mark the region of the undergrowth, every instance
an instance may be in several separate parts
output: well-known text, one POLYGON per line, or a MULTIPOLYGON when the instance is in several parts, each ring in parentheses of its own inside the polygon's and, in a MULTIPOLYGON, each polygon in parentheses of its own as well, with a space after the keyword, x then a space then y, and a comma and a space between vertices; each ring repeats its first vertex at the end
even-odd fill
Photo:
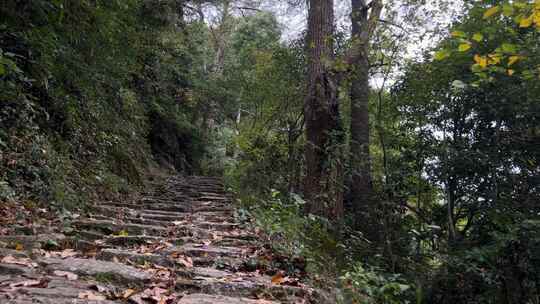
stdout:
POLYGON ((323 218, 312 215, 306 215, 304 211, 305 201, 297 194, 284 194, 276 190, 271 190, 264 198, 254 195, 238 195, 241 208, 239 214, 246 219, 251 219, 253 224, 262 231, 266 242, 279 255, 287 255, 291 260, 302 259, 306 261, 306 273, 308 282, 333 294, 337 303, 360 303, 373 304, 378 303, 391 304, 422 303, 413 299, 421 297, 416 295, 414 285, 402 276, 397 274, 387 273, 383 269, 367 265, 354 257, 345 258, 344 251, 349 251, 351 242, 344 240, 342 235, 335 234, 340 230, 337 225, 329 222, 323 218))

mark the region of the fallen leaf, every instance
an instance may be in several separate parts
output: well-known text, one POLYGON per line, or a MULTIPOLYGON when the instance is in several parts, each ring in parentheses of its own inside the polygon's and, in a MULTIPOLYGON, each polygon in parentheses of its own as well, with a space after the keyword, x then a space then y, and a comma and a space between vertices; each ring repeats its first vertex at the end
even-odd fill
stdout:
POLYGON ((84 291, 86 292, 81 292, 78 294, 78 298, 82 299, 95 300, 106 300, 106 297, 102 295, 93 293, 92 291, 84 291))
POLYGON ((15 245, 15 250, 18 251, 22 251, 24 250, 24 246, 22 244, 18 243, 15 245))
POLYGON ((126 299, 132 296, 136 291, 133 289, 127 289, 123 292, 122 296, 125 300, 126 299))
POLYGON ((183 265, 188 268, 192 268, 194 266, 193 264, 193 260, 188 256, 181 255, 177 253, 171 255, 178 263, 183 265))
POLYGON ((76 256, 77 254, 77 252, 73 249, 64 249, 60 254, 60 256, 64 259, 70 257, 76 256))
POLYGON ((272 284, 279 285, 285 281, 283 280, 285 280, 283 276, 279 271, 278 273, 274 275, 271 279, 272 284))
POLYGON ((62 271, 56 270, 53 273, 53 275, 63 277, 65 277, 69 280, 76 280, 78 279, 78 275, 74 273, 66 271, 62 271))

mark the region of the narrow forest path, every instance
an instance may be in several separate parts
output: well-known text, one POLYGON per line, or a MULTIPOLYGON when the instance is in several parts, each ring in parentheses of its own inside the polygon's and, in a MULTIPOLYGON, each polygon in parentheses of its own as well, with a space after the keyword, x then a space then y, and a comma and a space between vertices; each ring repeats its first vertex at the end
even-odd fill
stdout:
POLYGON ((108 202, 93 206, 88 216, 75 218, 69 225, 74 228, 72 233, 59 233, 59 227, 33 227, 30 232, 21 227, 16 234, 0 236, 0 303, 19 304, 33 303, 52 304, 98 304, 121 303, 148 304, 231 303, 316 303, 314 290, 294 280, 289 281, 278 275, 265 274, 257 265, 264 258, 257 235, 246 226, 236 222, 231 195, 225 191, 222 181, 218 178, 206 177, 185 177, 175 176, 155 185, 133 202, 108 202))

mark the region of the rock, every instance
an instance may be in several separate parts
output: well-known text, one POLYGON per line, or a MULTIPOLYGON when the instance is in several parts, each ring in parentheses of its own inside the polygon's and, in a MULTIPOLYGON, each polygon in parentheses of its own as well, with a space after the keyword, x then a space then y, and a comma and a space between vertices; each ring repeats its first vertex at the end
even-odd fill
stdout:
POLYGON ((193 244, 187 244, 182 246, 170 248, 169 251, 179 251, 189 256, 194 257, 209 257, 213 258, 222 257, 239 257, 242 255, 243 251, 240 249, 232 247, 224 247, 208 246, 193 244))
POLYGON ((45 266, 46 269, 51 272, 55 270, 67 271, 75 273, 81 276, 86 276, 93 277, 97 280, 100 281, 117 283, 125 285, 142 285, 151 279, 151 275, 144 271, 138 269, 134 267, 112 262, 77 258, 60 259, 54 258, 46 258, 39 260, 39 263, 45 266))
POLYGON ((150 263, 166 267, 176 267, 175 262, 169 259, 164 256, 156 254, 143 254, 126 251, 115 249, 103 249, 96 257, 97 259, 101 260, 110 261, 114 261, 116 258, 120 261, 125 261, 127 260, 135 264, 141 264, 150 263))
POLYGON ((129 234, 138 235, 163 235, 166 231, 165 227, 145 225, 135 224, 128 224, 118 223, 114 221, 100 220, 79 220, 73 222, 73 225, 81 229, 87 229, 102 232, 105 234, 117 234, 121 232, 125 232, 129 234))
POLYGON ((0 256, 4 257, 9 255, 18 258, 27 258, 29 257, 27 253, 25 251, 21 251, 4 248, 0 248, 0 256))
POLYGON ((26 235, 14 235, 0 236, 0 242, 7 243, 9 247, 13 247, 18 244, 22 245, 25 250, 29 251, 35 248, 42 248, 42 246, 48 242, 53 242, 59 244, 66 240, 66 236, 62 234, 52 233, 54 234, 48 234, 26 235))
POLYGON ((60 298, 52 296, 50 297, 46 297, 34 295, 16 295, 16 297, 11 299, 7 298, 3 299, 0 293, 0 303, 5 304, 117 304, 122 302, 111 301, 107 300, 93 300, 74 298, 60 298))
POLYGON ((0 275, 15 275, 19 276, 24 275, 28 275, 34 273, 33 269, 32 268, 20 265, 12 264, 6 264, 0 263, 0 275))
POLYGON ((277 304, 280 302, 275 302, 269 301, 263 302, 256 300, 244 298, 236 298, 223 296, 203 294, 191 294, 182 298, 177 304, 277 304))

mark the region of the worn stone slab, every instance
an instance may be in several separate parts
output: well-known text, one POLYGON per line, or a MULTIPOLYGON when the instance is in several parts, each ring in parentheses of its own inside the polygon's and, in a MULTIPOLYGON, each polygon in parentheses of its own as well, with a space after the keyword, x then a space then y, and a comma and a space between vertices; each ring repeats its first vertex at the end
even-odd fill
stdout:
POLYGON ((55 242, 59 244, 63 241, 66 240, 66 236, 63 234, 53 233, 51 234, 47 234, 25 235, 12 235, 0 236, 0 243, 4 243, 8 245, 19 244, 23 246, 25 250, 30 250, 34 248, 41 248, 42 244, 43 244, 50 240, 55 242))
POLYGON ((102 220, 79 220, 73 222, 73 225, 81 229, 86 229, 98 231, 108 234, 118 233, 125 230, 128 234, 141 235, 161 235, 166 232, 166 228, 159 226, 144 225, 138 224, 134 224, 118 223, 114 221, 102 220))
POLYGON ((50 272, 56 270, 67 271, 75 273, 82 276, 88 276, 93 277, 99 280, 112 281, 118 283, 129 285, 141 285, 150 280, 152 276, 148 273, 131 266, 125 265, 118 263, 90 259, 72 258, 65 259, 49 258, 45 258, 38 261, 50 272))
POLYGON ((269 301, 262 302, 262 301, 244 298, 236 298, 219 295, 197 294, 191 294, 183 297, 177 304, 279 304, 279 302, 269 301))
POLYGON ((111 261, 115 261, 116 258, 120 261, 124 261, 128 260, 133 263, 138 264, 152 263, 158 265, 166 267, 173 267, 177 266, 175 262, 162 255, 147 253, 149 254, 134 253, 134 252, 116 249, 104 249, 95 257, 100 260, 111 261))
POLYGON ((75 298, 60 298, 52 296, 51 297, 47 297, 35 295, 20 294, 16 294, 13 298, 9 298, 5 295, 0 294, 0 303, 5 304, 118 304, 123 302, 112 301, 108 300, 91 300, 75 298))
POLYGON ((28 258, 28 253, 24 251, 19 251, 11 249, 5 248, 0 248, 0 256, 7 256, 9 255, 14 257, 23 258, 28 258))
POLYGON ((179 247, 173 247, 168 250, 171 251, 180 251, 189 256, 196 257, 211 257, 215 258, 220 257, 238 257, 242 256, 243 252, 241 249, 230 247, 204 246, 200 246, 196 244, 186 244, 179 247))
POLYGON ((165 241, 177 246, 181 246, 191 239, 189 238, 166 238, 153 236, 133 235, 131 236, 115 236, 109 237, 105 239, 105 244, 113 246, 129 247, 147 244, 155 243, 161 241, 165 241))
MULTIPOLYGON (((106 304, 119 303, 114 301, 80 299, 78 294, 85 292, 91 292, 98 295, 101 294, 91 289, 92 284, 84 281, 72 281, 58 277, 52 276, 47 278, 48 284, 44 287, 18 287, 11 290, 7 289, 4 293, 0 292, 0 303, 27 304, 25 303, 58 304, 106 304)), ((19 282, 27 280, 27 278, 19 277, 11 282, 19 282)), ((43 279, 38 277, 37 277, 33 279, 43 279)))
POLYGON ((14 275, 18 276, 27 275, 34 273, 34 270, 30 267, 25 266, 21 265, 11 264, 6 264, 0 263, 0 275, 14 275))
POLYGON ((293 297, 299 297, 301 298, 306 296, 306 291, 301 288, 289 286, 283 286, 267 284, 254 278, 244 280, 240 280, 216 278, 200 278, 196 280, 182 278, 177 280, 175 286, 176 290, 191 293, 198 293, 218 295, 233 297, 243 297, 247 298, 254 297, 258 297, 263 294, 265 298, 277 299, 281 301, 293 297))
POLYGON ((161 211, 180 212, 186 212, 190 211, 187 203, 179 204, 181 203, 175 204, 153 203, 146 203, 136 204, 117 202, 108 202, 100 206, 115 207, 121 207, 133 209, 144 209, 161 211))

